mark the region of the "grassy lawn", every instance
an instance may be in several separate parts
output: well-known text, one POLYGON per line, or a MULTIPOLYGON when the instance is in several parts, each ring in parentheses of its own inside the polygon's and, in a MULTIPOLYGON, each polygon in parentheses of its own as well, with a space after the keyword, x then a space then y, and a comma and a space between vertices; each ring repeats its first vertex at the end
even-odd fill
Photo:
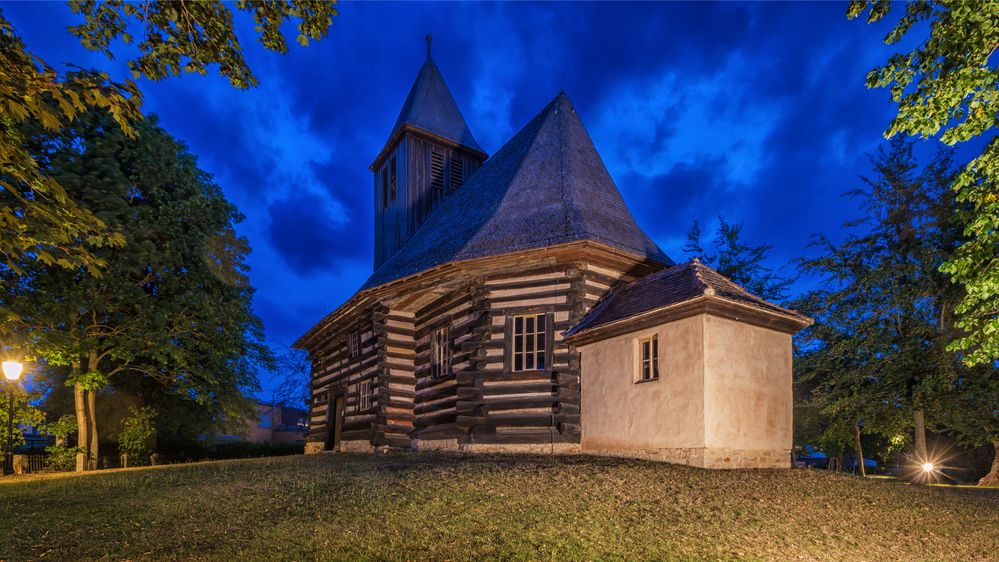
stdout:
POLYGON ((178 559, 269 560, 353 559, 714 559, 995 560, 999 555, 999 492, 915 487, 892 481, 866 480, 818 471, 710 471, 648 462, 580 457, 394 455, 377 457, 343 454, 230 461, 60 477, 0 481, 0 560, 178 559))

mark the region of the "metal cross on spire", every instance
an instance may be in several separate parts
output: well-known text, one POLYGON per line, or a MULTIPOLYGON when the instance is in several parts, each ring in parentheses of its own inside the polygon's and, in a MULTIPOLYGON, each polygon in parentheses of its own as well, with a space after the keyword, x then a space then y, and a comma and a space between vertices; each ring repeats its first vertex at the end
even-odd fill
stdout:
POLYGON ((427 46, 427 57, 430 58, 431 56, 431 47, 432 37, 429 33, 425 38, 426 38, 427 46))

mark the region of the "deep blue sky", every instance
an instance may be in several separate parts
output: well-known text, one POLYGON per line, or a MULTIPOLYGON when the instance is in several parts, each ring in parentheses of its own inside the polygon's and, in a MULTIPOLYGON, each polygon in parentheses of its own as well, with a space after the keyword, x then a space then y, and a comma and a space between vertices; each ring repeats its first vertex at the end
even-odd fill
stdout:
MULTIPOLYGON (((479 143, 492 154, 562 89, 569 94, 638 223, 678 262, 688 225, 697 218, 709 235, 717 214, 743 223, 750 243, 774 245, 772 265, 779 267, 804 254, 813 233, 842 237, 841 223, 859 216, 855 201, 842 197, 869 168, 865 153, 875 150, 893 113, 887 91, 864 89, 865 73, 897 50, 881 44, 889 25, 846 21, 845 3, 825 3, 699 4, 438 4, 350 3, 341 5, 329 38, 304 49, 294 44, 286 57, 266 51, 258 45, 246 18, 237 18, 247 59, 262 85, 251 91, 235 90, 221 77, 191 75, 155 83, 140 79, 145 111, 158 114, 165 129, 185 142, 247 218, 238 230, 252 243, 251 280, 257 290, 255 308, 266 324, 268 339, 278 352, 352 294, 371 272, 373 184, 367 167, 382 146, 425 56, 425 34, 434 35, 433 55, 479 143)), ((34 53, 60 69, 66 63, 105 69, 118 78, 125 76, 124 62, 86 51, 65 28, 79 22, 64 3, 2 3, 3 12, 34 53)))

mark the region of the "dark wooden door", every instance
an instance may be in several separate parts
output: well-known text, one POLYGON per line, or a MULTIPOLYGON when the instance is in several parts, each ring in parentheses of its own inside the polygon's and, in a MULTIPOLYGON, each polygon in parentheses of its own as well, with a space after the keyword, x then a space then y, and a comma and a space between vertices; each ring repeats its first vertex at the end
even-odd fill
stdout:
POLYGON ((341 439, 342 429, 344 418, 344 413, 345 399, 342 393, 335 398, 335 418, 333 440, 333 450, 339 451, 341 439))

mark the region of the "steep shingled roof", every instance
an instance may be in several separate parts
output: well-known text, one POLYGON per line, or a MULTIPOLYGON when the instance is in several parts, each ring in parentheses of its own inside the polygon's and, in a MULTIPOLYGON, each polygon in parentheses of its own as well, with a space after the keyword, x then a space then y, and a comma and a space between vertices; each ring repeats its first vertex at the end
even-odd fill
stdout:
POLYGON ((390 135, 390 139, 402 126, 407 124, 464 146, 479 152, 485 153, 473 136, 438 68, 432 59, 428 56, 417 77, 408 95, 390 135))
POLYGON ((362 288, 367 289, 447 263, 586 240, 600 242, 620 250, 669 265, 673 262, 636 224, 567 95, 562 92, 491 158, 456 192, 447 197, 413 236, 400 250, 375 271, 362 288))
POLYGON ((690 262, 676 265, 616 287, 575 326, 566 332, 564 336, 571 336, 580 332, 656 310, 709 295, 714 298, 735 302, 763 311, 788 317, 800 321, 806 325, 812 322, 809 318, 794 311, 769 302, 750 293, 740 286, 704 264, 696 258, 690 262))

